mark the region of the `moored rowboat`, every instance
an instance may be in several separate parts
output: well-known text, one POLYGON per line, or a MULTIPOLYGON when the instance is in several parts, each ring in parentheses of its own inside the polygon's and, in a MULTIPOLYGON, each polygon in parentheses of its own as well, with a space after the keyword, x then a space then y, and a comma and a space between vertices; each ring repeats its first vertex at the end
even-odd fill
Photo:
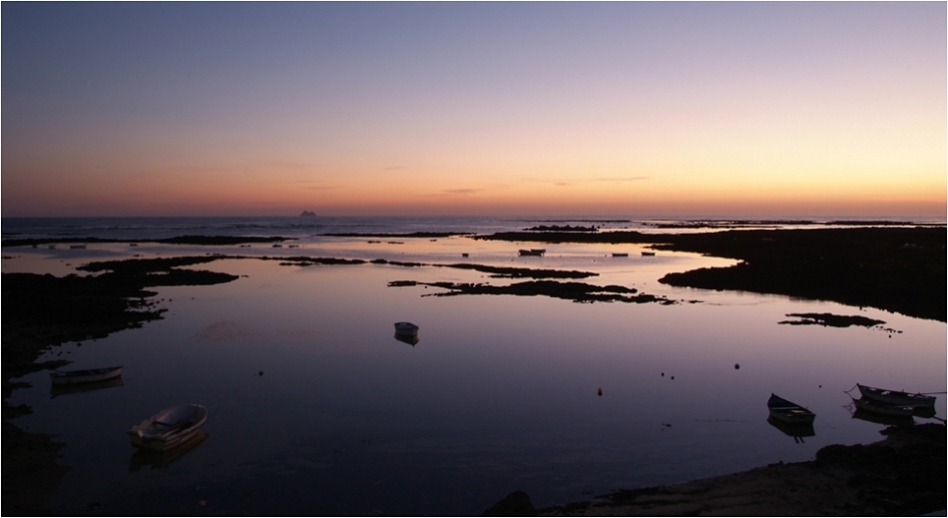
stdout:
POLYGON ((933 406, 936 400, 936 396, 930 396, 917 393, 910 393, 866 386, 857 383, 857 386, 864 399, 869 399, 890 405, 903 406, 933 406))
POLYGON ((207 420, 207 411, 205 407, 195 404, 189 404, 170 408, 163 410, 132 427, 127 432, 131 443, 138 448, 159 451, 164 451, 172 448, 186 441, 195 435, 207 420))
POLYGON ((410 322, 398 322, 394 324, 395 328, 396 335, 403 336, 416 336, 420 327, 410 322))
POLYGON ((122 366, 104 368, 76 370, 68 371, 54 371, 50 373, 50 378, 53 385, 69 385, 74 384, 99 382, 115 378, 120 377, 122 372, 122 366))
POLYGON ((771 416, 776 419, 791 424, 799 424, 812 423, 815 417, 814 413, 803 407, 773 394, 772 393, 767 404, 771 416))

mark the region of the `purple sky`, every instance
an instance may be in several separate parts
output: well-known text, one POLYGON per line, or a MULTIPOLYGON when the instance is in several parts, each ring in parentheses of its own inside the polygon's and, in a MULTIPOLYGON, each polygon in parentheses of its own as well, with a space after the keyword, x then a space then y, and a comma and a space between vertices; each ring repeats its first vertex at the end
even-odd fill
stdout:
POLYGON ((499 214, 944 215, 946 192, 946 3, 909 3, 31 3, 2 3, 3 215, 190 215, 295 214, 304 208, 334 214, 499 214))

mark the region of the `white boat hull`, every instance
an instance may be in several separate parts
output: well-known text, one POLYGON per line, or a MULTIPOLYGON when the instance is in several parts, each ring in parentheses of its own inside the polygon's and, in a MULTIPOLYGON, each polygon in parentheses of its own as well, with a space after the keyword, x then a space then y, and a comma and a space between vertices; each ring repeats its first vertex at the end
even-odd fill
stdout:
POLYGON ((200 405, 192 404, 165 409, 131 428, 127 431, 131 445, 143 449, 157 451, 165 451, 185 442, 198 433, 207 420, 207 409, 200 405))

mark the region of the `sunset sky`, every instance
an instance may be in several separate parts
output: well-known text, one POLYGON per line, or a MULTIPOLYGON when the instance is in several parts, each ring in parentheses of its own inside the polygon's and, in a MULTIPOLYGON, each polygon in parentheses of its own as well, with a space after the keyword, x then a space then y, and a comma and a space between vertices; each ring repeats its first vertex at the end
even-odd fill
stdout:
POLYGON ((2 216, 295 215, 305 209, 328 215, 404 215, 873 216, 944 216, 946 212, 946 76, 946 3, 880 3, 44 3, 3 2, 2 7, 2 216))

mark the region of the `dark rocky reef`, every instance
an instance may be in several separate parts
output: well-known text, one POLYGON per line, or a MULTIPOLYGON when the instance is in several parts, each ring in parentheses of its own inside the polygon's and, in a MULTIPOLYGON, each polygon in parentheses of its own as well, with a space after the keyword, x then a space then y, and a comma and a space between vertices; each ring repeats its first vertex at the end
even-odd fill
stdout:
POLYGON ((412 233, 328 233, 320 235, 334 237, 362 237, 385 238, 443 238, 457 236, 469 236, 473 234, 466 232, 414 232, 412 233))
POLYGON ((565 242, 582 243, 607 243, 611 244, 624 243, 644 243, 667 242, 663 239, 656 241, 656 234, 645 234, 633 231, 597 232, 565 232, 561 231, 535 232, 521 231, 519 232, 502 232, 474 237, 475 239, 530 242, 547 243, 561 243, 565 242))
POLYGON ((818 325, 828 327, 834 327, 843 328, 853 326, 858 326, 870 328, 879 325, 885 324, 885 321, 878 320, 856 315, 852 316, 838 315, 827 313, 791 313, 785 316, 795 318, 799 320, 788 320, 779 322, 779 324, 790 325, 818 325))
POLYGON ((440 264, 409 262, 393 261, 382 259, 371 260, 371 264, 389 265, 407 267, 437 267, 477 271, 490 274, 490 278, 527 278, 540 279, 563 278, 585 278, 597 276, 599 273, 570 270, 536 269, 512 267, 500 267, 467 263, 440 264))
POLYGON ((566 242, 591 243, 651 243, 655 249, 692 252, 740 260, 740 264, 726 268, 708 268, 666 275, 660 282, 675 286, 722 290, 736 290, 785 295, 802 298, 834 301, 853 306, 868 306, 920 318, 946 321, 946 231, 944 226, 888 227, 881 228, 856 228, 788 230, 734 230, 717 232, 682 234, 644 234, 636 232, 572 233, 507 232, 478 237, 482 239, 551 243, 566 242))
POLYGON ((580 226, 562 225, 564 226, 556 225, 540 225, 525 229, 526 231, 543 232, 598 232, 599 227, 595 226, 580 226))
POLYGON ((646 294, 638 294, 636 289, 616 285, 600 286, 579 282, 529 281, 500 286, 478 283, 470 283, 399 281, 391 281, 389 287, 401 287, 422 285, 446 289, 446 293, 431 294, 430 296, 487 295, 545 296, 585 303, 600 302, 657 303, 667 305, 677 303, 667 298, 646 294))
POLYGON ((696 252, 742 260, 740 264, 727 268, 709 268, 665 275, 660 282, 675 286, 771 293, 811 299, 828 300, 854 306, 868 306, 916 317, 942 321, 946 321, 946 232, 944 228, 852 228, 847 229, 756 231, 733 231, 675 236, 669 244, 657 245, 659 249, 696 252))
POLYGON ((83 244, 102 243, 133 243, 137 244, 146 243, 221 246, 254 243, 262 243, 281 242, 294 239, 280 236, 262 237, 236 236, 214 236, 187 235, 168 238, 156 239, 109 239, 89 237, 85 238, 49 238, 27 239, 5 239, 0 243, 1 247, 34 246, 52 244, 58 244, 79 243, 83 244))
MULTIPOLYGON (((258 258, 262 260, 279 260, 281 265, 286 266, 301 266, 324 265, 343 265, 364 264, 368 261, 355 259, 326 258, 301 256, 285 257, 267 257, 258 258)), ((240 257, 243 258, 250 258, 248 257, 240 257)))
POLYGON ((512 279, 521 278, 543 279, 564 278, 568 278, 577 279, 598 276, 599 274, 592 272, 569 270, 537 269, 509 267, 499 267, 483 265, 460 263, 455 264, 441 265, 433 265, 447 268, 472 270, 484 273, 488 273, 491 278, 508 278, 512 279))

